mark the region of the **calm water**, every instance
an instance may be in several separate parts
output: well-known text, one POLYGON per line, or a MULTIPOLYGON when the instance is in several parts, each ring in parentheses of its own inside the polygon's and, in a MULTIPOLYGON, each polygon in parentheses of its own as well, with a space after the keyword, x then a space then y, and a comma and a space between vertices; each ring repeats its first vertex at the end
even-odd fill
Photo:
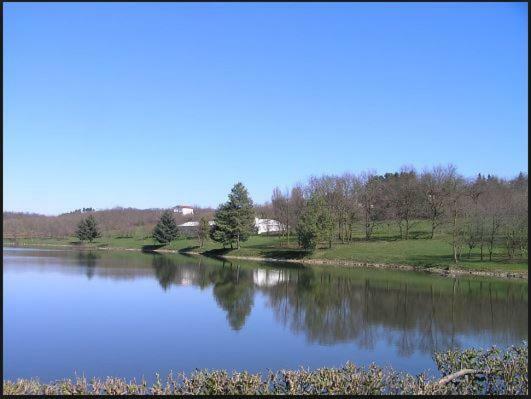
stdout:
POLYGON ((3 343, 4 379, 38 377, 43 381, 80 375, 104 377, 108 375, 151 380, 155 372, 190 371, 196 368, 246 369, 253 372, 284 368, 338 366, 349 360, 360 365, 376 363, 415 373, 435 369, 431 352, 452 347, 485 347, 495 344, 502 347, 528 340, 528 281, 502 281, 483 279, 451 279, 410 272, 288 266, 233 261, 223 262, 207 258, 170 255, 4 248, 3 261, 4 295, 4 328, 3 343))

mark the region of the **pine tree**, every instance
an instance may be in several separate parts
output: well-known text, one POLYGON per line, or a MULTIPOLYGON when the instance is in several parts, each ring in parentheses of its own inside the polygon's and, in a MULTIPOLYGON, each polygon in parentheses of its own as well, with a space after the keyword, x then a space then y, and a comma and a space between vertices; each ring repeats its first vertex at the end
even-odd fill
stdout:
POLYGON ((88 217, 81 220, 79 224, 76 232, 76 236, 82 241, 89 240, 87 241, 91 242, 96 238, 101 237, 101 234, 98 228, 97 223, 93 215, 89 215, 88 217))
POLYGON ((250 198, 247 190, 243 184, 239 182, 233 187, 229 196, 229 200, 225 203, 220 205, 216 211, 214 220, 216 225, 212 230, 210 236, 215 241, 223 243, 224 246, 228 244, 233 248, 234 242, 239 250, 241 241, 246 241, 254 231, 254 217, 255 217, 252 198, 250 198))
POLYGON ((77 238, 81 241, 85 241, 86 240, 88 236, 87 232, 86 221, 87 220, 83 219, 78 223, 76 232, 75 234, 77 238))
POLYGON ((158 242, 164 244, 169 244, 173 240, 177 238, 179 234, 179 230, 171 212, 172 211, 167 210, 163 212, 163 213, 159 221, 155 227, 153 233, 153 239, 158 242))

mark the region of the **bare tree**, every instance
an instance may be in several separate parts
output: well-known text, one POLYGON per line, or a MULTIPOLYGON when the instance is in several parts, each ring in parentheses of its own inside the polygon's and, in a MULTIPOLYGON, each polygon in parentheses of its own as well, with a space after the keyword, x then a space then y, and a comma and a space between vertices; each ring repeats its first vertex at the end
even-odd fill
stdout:
POLYGON ((527 195, 526 193, 512 191, 510 197, 505 199, 503 230, 507 252, 507 254, 511 259, 515 257, 518 250, 520 252, 520 256, 527 255, 528 229, 527 195))
POLYGON ((458 263, 460 258, 465 236, 464 224, 465 208, 465 202, 466 198, 464 188, 464 182, 461 177, 455 176, 450 182, 448 186, 448 196, 445 202, 446 213, 450 227, 450 242, 453 252, 453 258, 455 263, 458 263))
POLYGON ((489 261, 492 261, 494 250, 500 229, 502 225, 504 214, 504 210, 507 193, 503 186, 496 181, 491 180, 488 184, 488 189, 483 198, 484 204, 486 231, 486 236, 485 238, 489 255, 489 261))
POLYGON ((284 194, 281 191, 277 186, 273 191, 271 202, 273 210, 274 216, 280 223, 283 227, 283 233, 287 239, 287 245, 289 246, 290 231, 292 227, 291 220, 292 213, 290 207, 291 205, 289 195, 288 193, 284 194))
POLYGON ((385 191, 387 195, 387 202, 390 212, 391 217, 395 220, 399 228, 400 233, 400 237, 407 240, 414 220, 419 217, 421 199, 418 179, 415 170, 410 167, 402 167, 400 173, 392 174, 386 174, 384 177, 385 191))
POLYGON ((377 220, 377 205, 381 197, 381 185, 380 181, 374 172, 370 171, 368 172, 363 172, 360 176, 361 183, 359 199, 360 199, 360 205, 363 211, 363 218, 365 234, 365 237, 368 241, 371 237, 377 220))
POLYGON ((485 179, 479 174, 475 181, 468 183, 465 190, 466 199, 465 202, 466 209, 465 232, 465 240, 468 247, 468 258, 470 258, 472 250, 476 247, 480 247, 480 259, 483 260, 483 248, 485 241, 485 212, 483 204, 481 200, 485 195, 487 189, 485 179))
POLYGON ((445 167, 439 166, 434 167, 431 171, 424 171, 420 178, 420 186, 424 199, 425 214, 431 223, 430 239, 433 239, 436 229, 442 225, 444 221, 444 215, 445 205, 450 194, 450 190, 452 185, 452 181, 456 175, 456 168, 452 164, 445 167))

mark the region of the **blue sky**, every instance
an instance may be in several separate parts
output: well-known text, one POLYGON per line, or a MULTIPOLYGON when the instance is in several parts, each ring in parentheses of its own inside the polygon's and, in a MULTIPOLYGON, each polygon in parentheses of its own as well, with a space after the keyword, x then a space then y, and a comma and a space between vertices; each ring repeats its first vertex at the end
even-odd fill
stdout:
POLYGON ((408 164, 420 169, 439 164, 454 163, 462 174, 493 173, 509 178, 527 169, 528 91, 527 4, 324 4, 232 4, 124 3, 16 4, 4 4, 4 159, 4 210, 55 214, 87 206, 106 208, 115 206, 166 207, 181 203, 218 206, 236 181, 244 182, 256 202, 268 201, 275 186, 286 187, 315 175, 374 169, 382 174, 408 164))

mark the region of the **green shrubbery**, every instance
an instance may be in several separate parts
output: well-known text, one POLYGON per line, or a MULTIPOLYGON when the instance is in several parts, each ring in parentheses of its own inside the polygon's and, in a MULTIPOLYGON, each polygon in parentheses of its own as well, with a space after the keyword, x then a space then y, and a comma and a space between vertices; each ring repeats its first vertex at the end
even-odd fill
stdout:
POLYGON ((78 225, 76 233, 76 237, 81 241, 87 241, 92 242, 96 238, 101 237, 101 233, 98 227, 97 221, 93 215, 89 215, 88 217, 81 220, 78 225))
POLYGON ((189 376, 181 375, 175 378, 171 373, 165 381, 161 381, 158 375, 155 383, 149 387, 146 382, 137 383, 115 378, 88 381, 84 378, 42 384, 35 380, 4 381, 3 388, 5 394, 54 395, 83 394, 87 395, 100 394, 206 394, 211 395, 220 394, 249 395, 272 394, 352 394, 360 395, 399 394, 435 394, 439 395, 458 394, 528 394, 528 345, 525 343, 502 352, 495 348, 484 351, 480 350, 452 350, 434 355, 435 361, 444 378, 438 379, 430 378, 423 374, 415 376, 373 366, 361 368, 349 363, 340 368, 324 368, 311 371, 302 370, 272 372, 265 378, 259 374, 219 371, 196 371, 189 376), (463 369, 470 369, 469 374, 454 378, 448 376, 463 369))

